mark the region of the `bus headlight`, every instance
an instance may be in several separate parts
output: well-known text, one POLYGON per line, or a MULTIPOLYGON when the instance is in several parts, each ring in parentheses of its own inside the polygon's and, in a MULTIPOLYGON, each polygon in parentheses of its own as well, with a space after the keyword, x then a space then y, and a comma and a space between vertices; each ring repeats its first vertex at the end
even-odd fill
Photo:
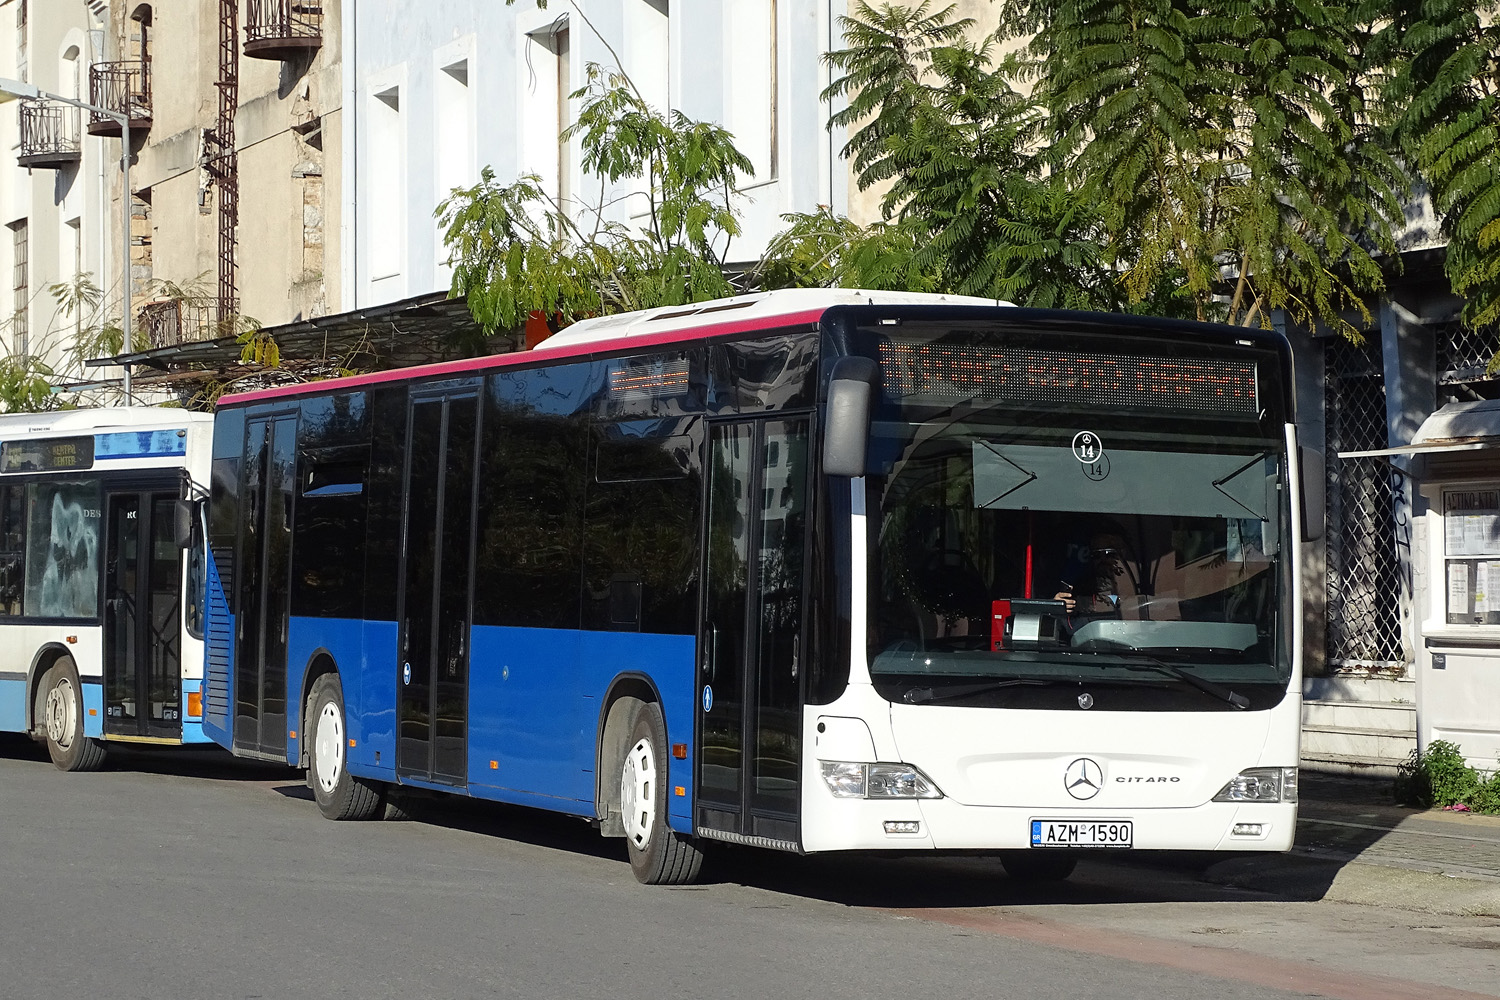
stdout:
POLYGON ((1297 767, 1280 768, 1253 768, 1244 770, 1228 783, 1213 798, 1213 802, 1296 802, 1298 798, 1297 791, 1297 767))
POLYGON ((902 798, 934 799, 943 797, 941 792, 931 780, 917 768, 903 763, 828 762, 821 762, 823 778, 833 794, 841 798, 887 799, 902 798))

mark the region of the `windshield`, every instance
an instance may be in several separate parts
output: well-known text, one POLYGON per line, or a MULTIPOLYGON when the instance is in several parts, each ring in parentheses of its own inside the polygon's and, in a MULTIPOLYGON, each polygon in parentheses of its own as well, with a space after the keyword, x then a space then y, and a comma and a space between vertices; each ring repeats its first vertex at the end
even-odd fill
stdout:
POLYGON ((901 356, 887 348, 881 362, 888 406, 873 428, 872 451, 881 472, 867 478, 872 557, 870 651, 872 678, 889 700, 1079 708, 1084 689, 1100 708, 1191 711, 1269 707, 1283 698, 1291 670, 1282 626, 1288 582, 1282 431, 1264 404, 1236 413, 1178 412, 1122 393, 1083 404, 1065 395, 1024 407, 978 392, 951 403, 928 370, 919 385, 892 363, 901 356))

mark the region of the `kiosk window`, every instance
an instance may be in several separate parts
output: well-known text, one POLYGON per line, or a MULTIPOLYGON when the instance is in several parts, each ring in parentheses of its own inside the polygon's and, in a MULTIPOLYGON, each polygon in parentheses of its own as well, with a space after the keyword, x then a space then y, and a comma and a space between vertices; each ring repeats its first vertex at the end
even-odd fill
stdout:
POLYGON ((1444 556, 1444 576, 1446 619, 1447 624, 1500 624, 1500 489, 1450 489, 1443 492, 1444 556))

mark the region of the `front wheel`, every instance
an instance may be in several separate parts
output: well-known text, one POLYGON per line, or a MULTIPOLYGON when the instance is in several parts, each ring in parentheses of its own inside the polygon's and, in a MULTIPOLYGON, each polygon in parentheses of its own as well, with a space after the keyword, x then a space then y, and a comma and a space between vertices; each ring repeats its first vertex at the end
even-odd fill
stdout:
POLYGON ((334 820, 367 820, 381 812, 384 803, 383 789, 379 784, 354 777, 348 771, 345 750, 347 743, 344 706, 340 681, 336 674, 326 674, 315 682, 309 700, 309 725, 304 727, 311 742, 309 778, 319 809, 326 818, 334 820))
POLYGON ((668 788, 665 724, 659 707, 652 702, 638 708, 631 732, 630 745, 622 766, 620 789, 621 816, 625 831, 630 864, 638 880, 646 884, 681 885, 695 881, 701 869, 702 854, 690 839, 672 830, 666 817, 668 788))
POLYGON ((81 687, 75 665, 67 658, 60 660, 47 670, 41 681, 39 701, 47 748, 54 765, 64 771, 93 771, 99 769, 105 759, 105 751, 100 741, 85 736, 83 730, 83 708, 81 687))

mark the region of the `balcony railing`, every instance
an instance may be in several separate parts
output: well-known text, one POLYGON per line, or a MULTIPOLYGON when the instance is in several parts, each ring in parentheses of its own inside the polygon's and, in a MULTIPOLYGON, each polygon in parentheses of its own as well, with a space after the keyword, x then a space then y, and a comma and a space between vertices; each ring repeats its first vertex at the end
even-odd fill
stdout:
MULTIPOLYGON (((131 130, 149 129, 152 118, 149 62, 136 60, 93 64, 90 68, 90 103, 129 116, 131 130)), ((91 135, 116 136, 121 134, 120 122, 91 111, 88 131, 91 135)))
POLYGON ((20 126, 21 140, 18 164, 25 167, 58 168, 81 161, 81 152, 79 110, 71 106, 43 100, 26 100, 20 104, 20 126))
POLYGON ((231 304, 228 314, 221 319, 220 303, 217 297, 161 300, 149 303, 141 308, 139 316, 140 327, 147 335, 152 348, 166 347, 212 340, 235 333, 237 302, 231 304))
POLYGON ((275 60, 288 60, 316 49, 321 45, 323 6, 319 0, 249 0, 244 50, 245 56, 275 60))

